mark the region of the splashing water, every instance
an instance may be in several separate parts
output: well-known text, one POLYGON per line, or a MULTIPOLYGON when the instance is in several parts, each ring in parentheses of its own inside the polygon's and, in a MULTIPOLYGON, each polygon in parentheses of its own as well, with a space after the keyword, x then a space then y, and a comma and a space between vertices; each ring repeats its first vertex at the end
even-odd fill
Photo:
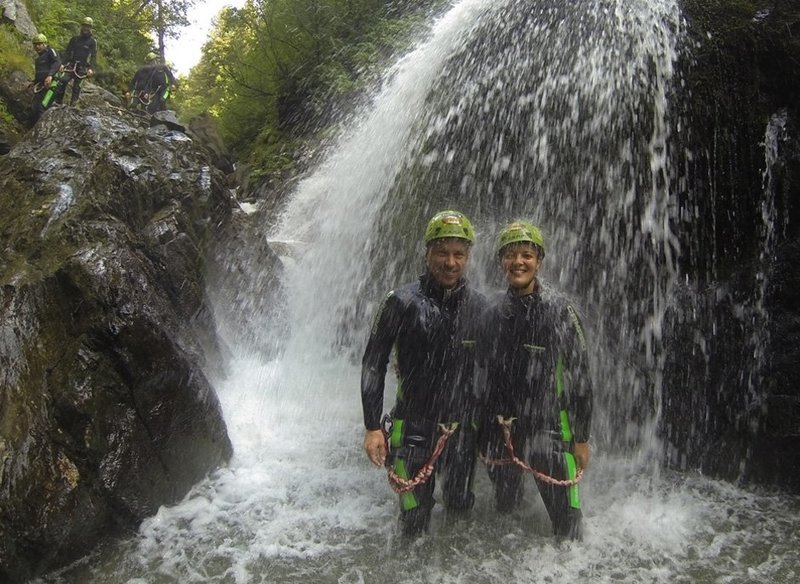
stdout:
POLYGON ((673 283, 675 244, 669 225, 668 96, 681 21, 674 0, 583 0, 570 3, 462 0, 434 24, 429 40, 401 60, 357 126, 344 135, 325 163, 300 184, 271 238, 292 243, 283 283, 291 329, 281 357, 270 362, 242 357, 232 365, 233 375, 216 383, 235 450, 233 462, 194 488, 184 501, 145 520, 136 536, 107 547, 45 580, 108 582, 355 583, 654 582, 790 582, 800 575, 799 499, 747 491, 702 477, 658 472, 655 460, 662 355, 660 326, 673 283), (485 471, 477 469, 477 505, 469 517, 453 524, 435 509, 431 534, 411 543, 395 533, 396 503, 382 472, 373 469, 360 449, 363 435, 356 363, 380 293, 412 277, 421 267, 421 231, 430 212, 452 204, 471 215, 480 228, 470 277, 482 288, 493 287, 491 236, 498 225, 515 216, 529 217, 544 227, 549 247, 545 276, 584 306, 592 339, 598 408, 595 455, 583 489, 586 536, 582 543, 556 543, 531 481, 521 513, 502 517, 494 515, 485 471))

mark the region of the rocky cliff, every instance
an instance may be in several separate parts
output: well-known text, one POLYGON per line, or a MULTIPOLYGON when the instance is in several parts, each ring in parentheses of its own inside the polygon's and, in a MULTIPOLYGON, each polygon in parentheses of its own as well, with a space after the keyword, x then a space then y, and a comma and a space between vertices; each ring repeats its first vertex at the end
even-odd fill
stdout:
POLYGON ((157 123, 153 125, 107 104, 78 109, 63 107, 51 109, 0 162, 0 570, 0 581, 16 581, 84 554, 115 526, 131 527, 163 505, 178 500, 199 480, 231 457, 231 447, 215 393, 204 372, 214 366, 218 351, 214 319, 207 302, 204 278, 206 255, 218 236, 230 227, 236 206, 218 170, 185 133, 157 123))
POLYGON ((706 473, 738 481, 778 484, 800 491, 800 365, 800 307, 797 284, 800 273, 796 261, 800 247, 800 4, 784 0, 751 2, 724 0, 684 0, 687 33, 674 100, 673 190, 679 209, 674 228, 681 242, 680 269, 683 283, 670 314, 669 353, 663 399, 664 434, 668 444, 667 461, 679 468, 700 468, 706 473))

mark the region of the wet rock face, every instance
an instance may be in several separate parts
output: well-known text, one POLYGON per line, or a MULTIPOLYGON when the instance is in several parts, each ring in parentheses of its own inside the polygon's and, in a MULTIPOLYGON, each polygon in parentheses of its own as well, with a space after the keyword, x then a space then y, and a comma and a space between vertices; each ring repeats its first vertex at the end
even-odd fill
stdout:
POLYGON ((215 166, 227 175, 234 173, 233 158, 224 143, 219 133, 219 131, 213 119, 209 114, 205 112, 189 120, 189 132, 193 136, 209 150, 211 158, 215 166))
POLYGON ((680 468, 700 468, 708 474, 738 481, 777 484, 800 492, 800 389, 796 381, 800 372, 800 298, 798 294, 800 235, 800 4, 793 2, 724 2, 717 0, 684 0, 683 5, 689 32, 686 52, 680 66, 683 88, 675 101, 681 128, 674 128, 676 168, 682 169, 674 182, 681 210, 675 229, 681 240, 681 279, 687 284, 676 301, 667 327, 671 335, 664 396, 664 432, 669 445, 669 462, 680 468))
POLYGON ((128 527, 184 495, 192 485, 230 458, 231 447, 215 394, 204 373, 217 357, 215 326, 205 297, 204 267, 206 250, 231 217, 232 202, 219 174, 184 134, 159 126, 149 128, 138 118, 107 106, 82 110, 58 108, 47 111, 36 126, 0 163, 0 581, 18 581, 84 554, 114 526, 128 527))
POLYGON ((0 96, 7 110, 20 125, 31 125, 31 104, 33 100, 33 92, 31 88, 31 80, 23 71, 13 71, 7 75, 0 76, 0 96))

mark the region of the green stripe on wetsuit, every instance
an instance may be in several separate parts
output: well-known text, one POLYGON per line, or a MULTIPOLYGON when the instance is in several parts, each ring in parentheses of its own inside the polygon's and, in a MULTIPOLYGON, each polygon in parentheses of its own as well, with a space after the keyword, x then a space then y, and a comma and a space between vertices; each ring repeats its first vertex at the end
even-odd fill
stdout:
MULTIPOLYGON (((559 412, 561 429, 561 435, 564 442, 570 443, 573 438, 567 410, 563 408, 559 412)), ((556 366, 556 389, 558 398, 561 399, 564 392, 564 373, 565 367, 563 357, 559 355, 556 366)), ((568 480, 574 480, 577 475, 577 466, 574 455, 569 452, 565 452, 564 457, 568 480)), ((568 497, 570 506, 579 509, 581 505, 578 485, 572 485, 568 487, 568 497)))
MULTIPOLYGON (((574 480, 577 475, 577 466, 574 455, 569 452, 565 452, 564 455, 567 470, 568 480, 574 480)), ((581 503, 578 485, 575 484, 568 487, 568 495, 569 503, 572 508, 581 509, 581 503)))
MULTIPOLYGON (((390 446, 393 448, 402 448, 404 440, 404 420, 395 418, 392 422, 392 429, 390 437, 390 446)), ((411 492, 400 494, 400 503, 403 510, 406 511, 412 510, 418 506, 418 502, 412 490, 411 492)), ((409 480, 408 472, 406 468, 405 461, 402 457, 397 457, 394 462, 394 472, 401 478, 405 480, 409 480)))

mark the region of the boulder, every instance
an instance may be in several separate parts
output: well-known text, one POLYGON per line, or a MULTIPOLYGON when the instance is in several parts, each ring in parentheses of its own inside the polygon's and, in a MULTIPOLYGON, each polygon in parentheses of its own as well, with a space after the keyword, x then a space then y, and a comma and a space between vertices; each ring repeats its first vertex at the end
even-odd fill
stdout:
POLYGON ((162 125, 171 130, 176 130, 185 133, 186 129, 184 125, 179 122, 175 112, 171 110, 165 110, 163 111, 155 112, 150 119, 150 123, 151 127, 162 125))
POLYGON ((32 82, 30 78, 22 71, 15 70, 6 75, 0 76, 0 97, 10 115, 22 124, 30 125, 31 121, 31 106, 33 99, 32 82))
POLYGON ((232 155, 226 146, 213 119, 209 114, 205 112, 189 120, 188 127, 189 134, 210 151, 210 155, 215 166, 227 175, 231 174, 235 172, 232 155))
POLYGON ((0 161, 0 523, 0 581, 22 581, 85 554, 113 528, 132 528, 162 505, 177 502, 198 481, 228 460, 233 453, 218 401, 205 373, 219 361, 214 319, 206 297, 204 276, 207 251, 220 229, 225 229, 235 204, 220 175, 186 135, 161 126, 152 128, 132 114, 109 106, 80 108, 60 107, 47 110, 35 127, 0 161))
POLYGON ((30 16, 24 3, 22 0, 0 0, 0 14, 3 20, 11 22, 18 31, 26 37, 30 38, 37 34, 37 30, 30 16))

